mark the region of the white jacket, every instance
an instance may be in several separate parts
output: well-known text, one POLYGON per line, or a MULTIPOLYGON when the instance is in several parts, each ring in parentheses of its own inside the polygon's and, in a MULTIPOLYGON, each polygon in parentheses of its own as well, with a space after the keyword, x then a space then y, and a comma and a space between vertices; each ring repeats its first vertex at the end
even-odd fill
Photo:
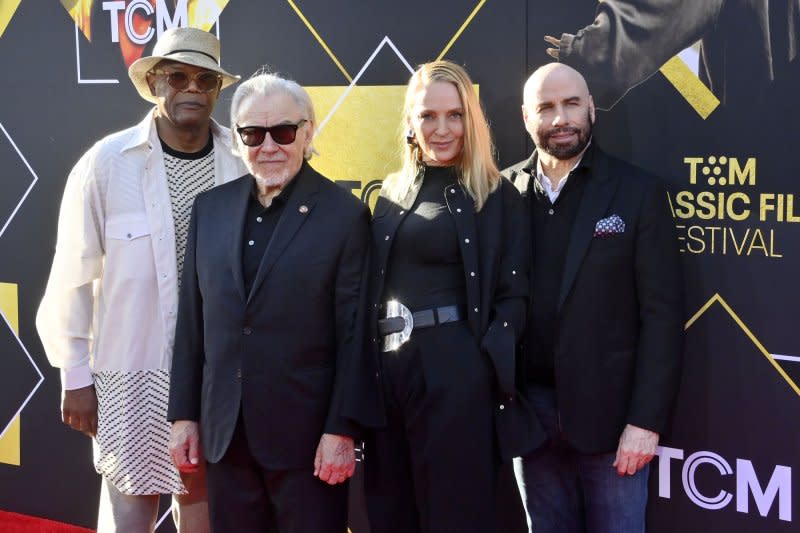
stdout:
MULTIPOLYGON (((93 384, 92 372, 170 369, 178 301, 178 287, 174 225, 162 150, 152 112, 136 126, 110 135, 101 140, 82 156, 69 175, 60 209, 56 250, 45 294, 36 316, 36 326, 50 363, 61 369, 62 387, 68 390, 93 384)), ((232 180, 246 173, 241 161, 231 153, 231 132, 212 120, 216 185, 232 180)))

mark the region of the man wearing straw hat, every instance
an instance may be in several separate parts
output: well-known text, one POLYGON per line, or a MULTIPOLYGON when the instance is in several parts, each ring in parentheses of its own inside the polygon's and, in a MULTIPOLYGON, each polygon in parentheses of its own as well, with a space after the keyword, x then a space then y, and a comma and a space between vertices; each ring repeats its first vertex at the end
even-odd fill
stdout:
POLYGON ((246 173, 230 149, 231 133, 210 118, 220 91, 240 79, 219 67, 220 43, 212 34, 192 27, 167 30, 156 43, 151 56, 139 59, 129 67, 129 75, 140 96, 156 106, 139 124, 101 139, 80 159, 68 177, 59 216, 56 252, 44 297, 37 315, 37 328, 51 364, 61 369, 63 422, 94 438, 94 467, 103 476, 98 521, 98 532, 153 532, 156 523, 160 494, 176 494, 175 521, 180 531, 201 532, 209 530, 204 467, 200 463, 194 472, 179 474, 167 453, 170 428, 166 415, 178 293, 191 204, 196 194, 246 173))

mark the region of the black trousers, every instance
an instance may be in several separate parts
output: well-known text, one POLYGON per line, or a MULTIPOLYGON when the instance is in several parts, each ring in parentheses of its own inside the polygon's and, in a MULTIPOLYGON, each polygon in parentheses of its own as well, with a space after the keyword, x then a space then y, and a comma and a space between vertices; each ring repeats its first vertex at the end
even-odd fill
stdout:
POLYGON ((309 468, 286 470, 268 470, 257 463, 250 452, 245 428, 240 414, 231 444, 220 462, 208 464, 207 473, 211 530, 218 533, 248 532, 291 533, 344 533, 347 529, 347 483, 330 486, 313 476, 313 457, 309 457, 309 468))
POLYGON ((374 433, 367 441, 364 460, 365 494, 371 531, 375 533, 448 533, 489 533, 495 529, 495 493, 497 462, 495 458, 491 402, 492 380, 489 360, 479 349, 465 321, 414 331, 410 340, 395 352, 384 353, 382 357, 382 373, 388 420, 387 427, 374 433))

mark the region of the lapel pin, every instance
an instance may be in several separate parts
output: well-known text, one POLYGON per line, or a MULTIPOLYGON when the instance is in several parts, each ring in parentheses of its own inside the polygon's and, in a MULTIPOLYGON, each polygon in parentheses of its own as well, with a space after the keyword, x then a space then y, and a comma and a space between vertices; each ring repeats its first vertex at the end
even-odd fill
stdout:
POLYGON ((307 206, 305 205, 301 205, 299 208, 299 212, 303 214, 307 213, 309 210, 307 206))

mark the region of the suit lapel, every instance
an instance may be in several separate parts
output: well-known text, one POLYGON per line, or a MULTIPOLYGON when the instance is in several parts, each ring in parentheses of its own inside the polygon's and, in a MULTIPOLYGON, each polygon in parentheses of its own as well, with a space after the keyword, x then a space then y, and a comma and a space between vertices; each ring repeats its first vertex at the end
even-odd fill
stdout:
POLYGON ((571 232, 566 257, 558 303, 558 310, 562 307, 576 277, 594 234, 596 222, 603 217, 616 191, 618 179, 609 174, 607 160, 596 148, 590 176, 586 183, 571 232))
POLYGON ((242 267, 243 245, 243 236, 245 221, 249 200, 253 185, 253 179, 250 175, 241 179, 234 193, 234 200, 231 204, 233 208, 231 231, 229 237, 231 255, 230 258, 234 280, 237 289, 243 302, 247 301, 246 300, 245 288, 242 267))
POLYGON ((305 163, 294 180, 298 180, 289 197, 262 259, 255 277, 251 291, 247 299, 248 304, 271 270, 277 260, 287 247, 299 229, 310 215, 314 207, 321 179, 318 174, 305 163))
POLYGON ((532 177, 536 174, 537 151, 535 150, 528 160, 520 163, 512 170, 510 179, 523 197, 526 198, 532 193, 530 187, 535 178, 532 177))

